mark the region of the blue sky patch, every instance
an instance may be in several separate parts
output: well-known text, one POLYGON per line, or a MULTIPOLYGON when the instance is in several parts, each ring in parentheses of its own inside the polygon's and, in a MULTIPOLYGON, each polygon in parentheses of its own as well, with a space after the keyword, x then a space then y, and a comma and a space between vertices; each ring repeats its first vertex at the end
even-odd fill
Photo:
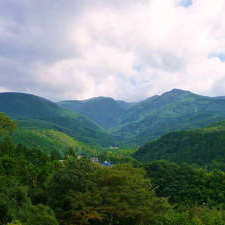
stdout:
POLYGON ((225 62, 225 53, 214 53, 210 55, 209 58, 215 58, 215 57, 220 59, 220 61, 225 62))
POLYGON ((182 0, 180 3, 180 5, 187 8, 191 6, 193 4, 193 0, 182 0))
POLYGON ((140 72, 142 69, 141 65, 136 65, 132 67, 134 68, 133 69, 138 72, 140 72))
POLYGON ((130 79, 130 82, 132 86, 136 86, 137 84, 137 83, 134 79, 130 79))

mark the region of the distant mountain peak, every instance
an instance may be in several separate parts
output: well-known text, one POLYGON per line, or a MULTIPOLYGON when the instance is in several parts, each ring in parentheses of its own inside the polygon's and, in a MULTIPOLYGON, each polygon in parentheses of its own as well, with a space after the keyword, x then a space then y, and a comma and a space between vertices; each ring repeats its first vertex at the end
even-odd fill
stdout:
POLYGON ((191 92, 186 90, 174 88, 170 91, 165 93, 193 93, 191 92))
POLYGON ((82 102, 99 102, 103 101, 106 102, 111 101, 109 102, 114 102, 116 101, 112 98, 111 97, 99 96, 100 97, 95 97, 88 99, 87 99, 82 102))
POLYGON ((186 90, 178 89, 175 88, 162 94, 161 96, 168 96, 166 95, 173 96, 178 96, 189 95, 193 95, 195 94, 191 92, 186 90))
POLYGON ((23 96, 28 97, 35 97, 39 98, 44 99, 44 98, 37 96, 33 94, 20 92, 0 92, 0 95, 3 96, 12 96, 25 97, 23 96))

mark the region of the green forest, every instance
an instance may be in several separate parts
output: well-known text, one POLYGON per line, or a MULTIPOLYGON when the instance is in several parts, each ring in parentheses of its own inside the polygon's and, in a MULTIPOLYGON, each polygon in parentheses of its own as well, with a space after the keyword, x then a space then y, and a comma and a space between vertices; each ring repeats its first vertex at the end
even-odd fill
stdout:
MULTIPOLYGON (((12 138, 20 132, 23 134, 23 130, 17 127, 17 123, 8 117, 4 113, 0 113, 0 133, 1 137, 0 144, 0 224, 5 225, 114 225, 118 224, 127 225, 206 225, 220 225, 225 224, 225 172, 216 166, 210 169, 195 165, 162 161, 153 161, 144 164, 136 160, 131 160, 131 155, 135 151, 129 150, 126 156, 128 161, 124 162, 119 156, 126 150, 111 150, 111 152, 102 152, 102 157, 109 157, 116 162, 113 166, 105 167, 98 163, 94 163, 87 157, 77 158, 75 141, 71 141, 71 147, 62 152, 49 152, 40 148, 28 147, 23 143, 13 143, 12 138)), ((57 139, 61 137, 54 132, 47 133, 43 132, 43 135, 52 135, 57 139)))
POLYGON ((33 95, 18 93, 0 93, 0 152, 0 225, 161 225, 225 225, 225 121, 223 120, 225 116, 222 98, 212 98, 196 95, 190 92, 175 89, 160 96, 155 96, 138 103, 128 103, 107 98, 101 97, 83 101, 68 101, 56 103, 33 95))
POLYGON ((150 142, 140 147, 134 155, 135 158, 144 162, 147 162, 155 160, 168 160, 172 162, 180 163, 184 162, 210 168, 211 167, 217 167, 220 165, 221 169, 225 168, 225 153, 224 149, 225 143, 225 121, 222 121, 203 128, 172 132, 165 135, 156 140, 150 142))
MULTIPOLYGON (((120 146, 128 145, 137 147, 154 140, 170 132, 204 127, 216 122, 222 121, 225 117, 225 103, 223 98, 217 97, 209 97, 201 96, 185 90, 174 89, 159 96, 154 96, 139 102, 130 103, 105 97, 98 97, 81 101, 74 100, 70 101, 54 102, 34 95, 22 93, 0 93, 0 111, 17 121, 20 129, 24 129, 15 134, 15 141, 17 144, 22 132, 25 136, 25 128, 31 131, 33 138, 38 136, 44 138, 40 131, 41 129, 46 135, 46 130, 53 130, 69 136, 80 142, 84 143, 95 148, 107 148, 113 146, 120 146)), ((58 151, 64 151, 64 147, 59 147, 58 151)), ((26 142, 32 147, 36 145, 26 142)), ((29 132, 26 133, 30 137, 29 132)))

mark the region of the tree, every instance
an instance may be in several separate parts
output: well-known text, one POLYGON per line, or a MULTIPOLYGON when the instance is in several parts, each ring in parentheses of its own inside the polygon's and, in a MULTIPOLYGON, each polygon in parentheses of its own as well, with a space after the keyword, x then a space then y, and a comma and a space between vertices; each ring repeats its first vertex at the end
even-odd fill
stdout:
MULTIPOLYGON (((1 182, 0 191, 0 224, 6 224, 11 221, 15 221, 19 220, 25 225, 58 225, 57 221, 53 212, 49 207, 40 204, 36 206, 32 204, 30 197, 29 199, 28 191, 27 187, 20 184, 14 177, 0 176, 0 184, 1 182)), ((18 224, 19 222, 15 223, 18 224)))
POLYGON ((67 153, 66 151, 65 158, 65 159, 72 158, 76 159, 77 157, 76 153, 73 148, 70 147, 68 151, 67 153))
POLYGON ((6 115, 2 112, 0 112, 0 137, 2 137, 6 136, 10 134, 16 129, 17 125, 18 124, 9 117, 5 116, 6 115))
POLYGON ((36 206, 33 206, 32 208, 32 212, 31 210, 32 215, 28 218, 27 224, 32 225, 58 225, 58 223, 56 219, 53 211, 48 207, 44 205, 40 204, 36 206))
POLYGON ((0 144, 0 155, 6 155, 4 154, 12 155, 14 152, 15 147, 11 140, 9 136, 5 136, 3 140, 0 144))
POLYGON ((87 159, 82 159, 78 160, 72 159, 65 161, 65 166, 55 173, 53 177, 49 182, 48 193, 48 204, 54 209, 60 224, 66 225, 68 224, 72 225, 87 224, 95 225, 116 224, 126 224, 133 225, 147 223, 153 224, 158 215, 166 211, 169 206, 165 199, 156 197, 149 180, 144 178, 144 170, 135 168, 129 165, 119 165, 112 168, 107 168, 96 165, 87 159))
POLYGON ((62 156, 59 151, 55 150, 51 151, 51 152, 50 156, 51 160, 61 160, 62 158, 62 156))

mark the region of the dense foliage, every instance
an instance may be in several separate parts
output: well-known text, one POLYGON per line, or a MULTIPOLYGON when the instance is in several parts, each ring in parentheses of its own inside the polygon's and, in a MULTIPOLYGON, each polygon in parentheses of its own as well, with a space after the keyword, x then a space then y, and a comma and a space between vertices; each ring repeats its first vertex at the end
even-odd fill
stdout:
POLYGON ((50 183, 48 191, 48 203, 55 211, 60 224, 66 225, 69 224, 94 224, 98 225, 113 224, 146 224, 156 220, 159 215, 167 210, 169 206, 165 200, 157 197, 152 189, 149 181, 143 177, 143 170, 136 169, 128 165, 119 165, 112 168, 102 167, 92 163, 86 159, 79 160, 75 159, 70 159, 65 163, 65 167, 55 173, 50 183))
POLYGON ((54 130, 50 129, 31 129, 19 128, 15 130, 11 137, 13 142, 13 143, 17 144, 22 143, 28 147, 31 148, 37 148, 47 153, 51 153, 53 151, 58 151, 63 156, 70 146, 71 147, 76 150, 77 153, 86 153, 90 152, 90 153, 94 154, 95 150, 87 145, 77 141, 75 139, 68 135, 59 131, 54 130))
POLYGON ((224 163, 225 159, 225 125, 223 121, 212 126, 205 128, 193 130, 175 132, 169 133, 155 141, 147 143, 143 146, 134 154, 135 158, 146 162, 148 161, 164 159, 180 163, 180 162, 195 163, 202 166, 206 166, 211 167, 215 162, 220 163, 224 163))
MULTIPOLYGON (((64 162, 60 160, 59 152, 54 151, 49 155, 38 149, 25 147, 21 144, 14 145, 9 135, 16 128, 16 123, 1 113, 0 126, 1 130, 0 138, 0 224, 6 225, 114 225, 118 224, 127 225, 225 225, 225 172, 218 170, 208 171, 196 166, 184 164, 180 165, 163 161, 156 161, 144 165, 131 161, 135 166, 128 164, 118 164, 111 167, 104 167, 97 163, 94 163, 85 157, 78 159, 74 149, 70 147, 65 156, 64 162)), ((116 158, 116 150, 111 150, 106 157, 110 156, 121 163, 120 158, 116 158)), ((126 155, 123 150, 118 150, 118 154, 123 154, 128 157, 132 153, 130 149, 126 155)))
POLYGON ((159 216, 167 211, 169 206, 166 200, 156 196, 152 188, 149 180, 144 178, 144 174, 143 170, 134 168, 128 165, 119 165, 112 168, 106 168, 96 164, 92 163, 89 159, 85 158, 78 160, 75 154, 67 154, 66 160, 62 163, 53 160, 48 156, 40 151, 27 148, 21 145, 15 146, 11 143, 8 137, 1 143, 0 150, 0 206, 1 210, 0 219, 0 224, 6 224, 12 221, 19 221, 25 225, 37 225, 78 224, 138 224, 142 223, 156 222, 159 216))
POLYGON ((0 112, 0 138, 7 136, 13 132, 17 126, 17 123, 15 121, 11 120, 11 118, 6 116, 4 113, 0 112))
POLYGON ((54 164, 49 162, 49 157, 40 151, 28 149, 19 144, 16 148, 11 142, 9 138, 7 138, 1 143, 0 150, 0 184, 1 182, 0 191, 0 224, 6 224, 9 222, 18 220, 25 225, 59 225, 52 209, 43 203, 45 198, 43 192, 43 188, 44 182, 54 169, 54 164))
POLYGON ((147 175, 151 180, 152 184, 155 188, 157 195, 161 197, 169 197, 170 203, 189 207, 198 206, 206 206, 212 208, 225 209, 225 174, 223 171, 219 170, 208 171, 204 169, 192 166, 188 164, 182 164, 180 165, 173 163, 165 161, 155 161, 144 165, 147 175))

